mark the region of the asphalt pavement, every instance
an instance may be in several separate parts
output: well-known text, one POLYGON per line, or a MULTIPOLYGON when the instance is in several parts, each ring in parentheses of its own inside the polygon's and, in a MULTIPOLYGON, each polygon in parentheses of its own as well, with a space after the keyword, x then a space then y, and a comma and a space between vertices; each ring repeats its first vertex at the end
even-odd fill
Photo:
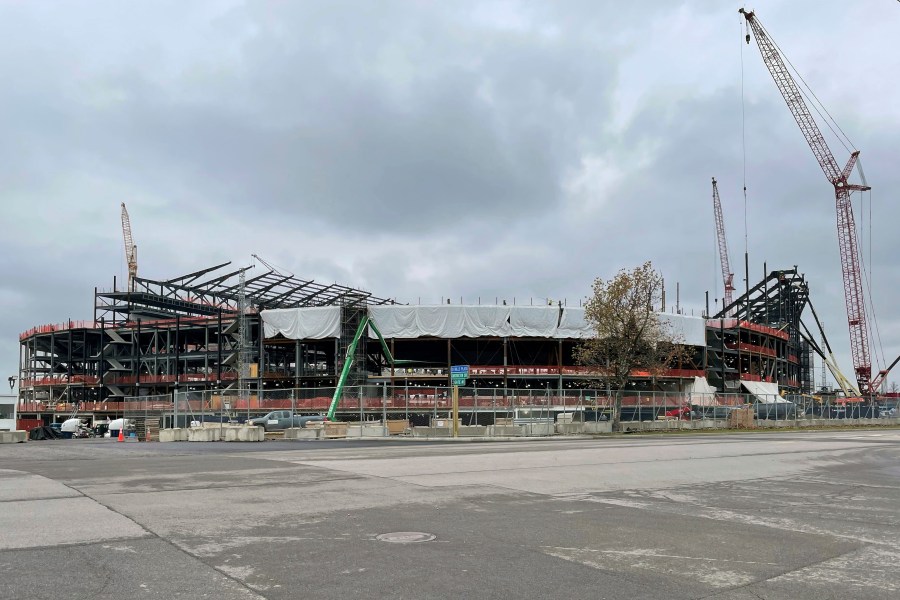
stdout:
POLYGON ((750 433, 688 436, 629 436, 599 439, 546 439, 497 443, 346 441, 272 441, 260 443, 119 443, 114 440, 61 440, 0 446, 0 598, 451 598, 730 599, 883 599, 900 597, 900 430, 750 433))

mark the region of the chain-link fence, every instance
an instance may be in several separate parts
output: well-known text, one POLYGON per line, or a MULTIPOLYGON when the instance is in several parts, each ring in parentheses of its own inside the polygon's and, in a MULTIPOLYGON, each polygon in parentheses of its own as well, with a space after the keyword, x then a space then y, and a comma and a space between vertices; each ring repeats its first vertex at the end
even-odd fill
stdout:
MULTIPOLYGON (((742 409, 750 417, 742 422, 742 427, 807 427, 829 421, 851 422, 897 417, 896 405, 839 398, 825 399, 809 395, 713 394, 648 392, 629 392, 622 393, 619 414, 622 431, 638 431, 680 429, 721 429, 735 427, 732 412, 742 409)), ((179 393, 175 403, 165 397, 147 397, 136 403, 135 422, 157 416, 161 427, 175 426, 184 427, 206 423, 244 423, 251 420, 274 429, 281 428, 280 420, 293 424, 295 416, 325 415, 331 405, 335 387, 317 388, 281 388, 249 391, 225 390, 179 393)), ((527 429, 544 432, 558 423, 608 422, 612 420, 616 396, 599 390, 577 389, 516 389, 472 386, 458 388, 459 421, 463 426, 546 425, 527 429)), ((447 427, 452 413, 452 387, 364 385, 344 388, 334 413, 338 421, 364 424, 403 421, 410 427, 447 427)))
POLYGON ((174 412, 174 404, 172 394, 132 397, 126 397, 123 402, 123 418, 124 436, 130 439, 136 439, 140 441, 159 441, 159 430, 175 426, 172 416, 174 412))

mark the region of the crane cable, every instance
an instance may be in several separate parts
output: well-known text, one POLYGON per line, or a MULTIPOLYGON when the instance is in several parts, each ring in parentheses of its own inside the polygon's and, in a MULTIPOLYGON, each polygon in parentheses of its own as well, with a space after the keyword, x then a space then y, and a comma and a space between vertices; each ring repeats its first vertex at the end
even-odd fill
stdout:
MULTIPOLYGON (((743 176, 744 221, 744 229, 745 255, 748 255, 748 210, 747 187, 747 164, 746 131, 745 94, 744 71, 744 39, 739 40, 741 50, 740 54, 741 70, 741 86, 742 144, 743 176)), ((749 25, 745 19, 739 18, 739 30, 742 22, 746 27, 746 33, 747 39, 749 42, 749 25)))
MULTIPOLYGON (((870 271, 873 267, 872 232, 872 204, 871 189, 867 191, 869 195, 868 208, 868 242, 869 258, 866 262, 864 252, 860 252, 863 274, 867 293, 865 299, 868 305, 868 311, 871 317, 867 322, 874 343, 877 339, 877 345, 873 344, 873 354, 880 371, 886 364, 883 343, 877 321, 872 290, 872 281, 873 277, 870 271)), ((864 221, 866 212, 864 204, 865 198, 865 192, 860 192, 860 210, 862 217, 860 228, 861 246, 866 246, 863 237, 865 233, 864 221)))

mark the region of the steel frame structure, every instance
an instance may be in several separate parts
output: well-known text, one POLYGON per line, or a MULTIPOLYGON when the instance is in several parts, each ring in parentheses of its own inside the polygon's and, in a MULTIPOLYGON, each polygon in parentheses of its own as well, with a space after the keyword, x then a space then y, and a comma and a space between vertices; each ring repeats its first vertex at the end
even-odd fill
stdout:
POLYGON ((708 347, 711 353, 709 379, 721 381, 724 388, 727 381, 735 382, 741 378, 744 369, 751 370, 748 365, 760 365, 765 377, 777 382, 782 388, 798 388, 805 394, 812 390, 811 368, 808 345, 804 342, 801 331, 801 316, 809 301, 809 288, 804 276, 795 268, 771 271, 758 283, 713 316, 708 327, 708 347), (755 331, 755 326, 763 326, 767 331, 755 331), (779 335, 787 339, 778 339, 779 335))
MULTIPOLYGON (((176 315, 191 316, 215 316, 220 312, 231 315, 237 314, 241 296, 241 275, 251 267, 221 272, 231 261, 167 280, 157 280, 135 277, 133 290, 117 290, 115 284, 112 291, 96 291, 95 321, 105 317, 108 322, 118 324, 127 320, 172 318, 176 315)), ((244 289, 247 302, 252 311, 268 309, 339 305, 352 305, 357 306, 393 304, 394 300, 376 297, 369 292, 337 284, 323 284, 280 273, 273 269, 256 276, 245 276, 244 289)))

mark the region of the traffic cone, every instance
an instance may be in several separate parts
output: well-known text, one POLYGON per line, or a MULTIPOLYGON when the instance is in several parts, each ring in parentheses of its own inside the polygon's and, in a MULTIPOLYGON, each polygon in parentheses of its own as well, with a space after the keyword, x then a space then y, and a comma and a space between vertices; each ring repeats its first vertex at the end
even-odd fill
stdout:
POLYGON ((124 428, 123 428, 119 430, 117 441, 120 442, 124 442, 124 428))

